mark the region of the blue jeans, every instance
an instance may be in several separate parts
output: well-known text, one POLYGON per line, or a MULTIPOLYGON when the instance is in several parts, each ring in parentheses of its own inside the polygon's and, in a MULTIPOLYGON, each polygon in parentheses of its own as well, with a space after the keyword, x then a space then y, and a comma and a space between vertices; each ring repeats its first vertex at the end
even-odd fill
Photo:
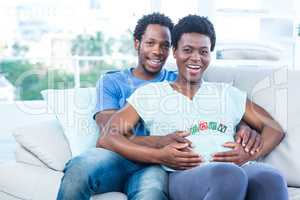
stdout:
POLYGON ((66 164, 58 195, 57 200, 89 200, 92 195, 115 191, 119 192, 123 192, 128 195, 128 200, 167 200, 167 190, 168 175, 159 165, 148 165, 135 162, 128 160, 116 153, 102 148, 95 148, 89 150, 82 154, 72 159, 66 164))
POLYGON ((196 167, 189 170, 172 172, 169 176, 169 188, 170 198, 173 200, 197 200, 201 199, 206 200, 246 200, 288 200, 287 183, 277 170, 265 164, 259 163, 251 164, 247 164, 241 167, 234 164, 226 163, 219 163, 215 162, 196 167))

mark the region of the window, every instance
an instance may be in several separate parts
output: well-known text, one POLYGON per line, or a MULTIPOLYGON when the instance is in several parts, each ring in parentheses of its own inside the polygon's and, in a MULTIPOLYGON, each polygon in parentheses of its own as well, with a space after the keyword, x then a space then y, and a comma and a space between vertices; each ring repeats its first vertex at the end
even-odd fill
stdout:
MULTIPOLYGON (((133 45, 132 32, 138 18, 147 13, 151 12, 152 6, 151 0, 130 0, 126 1, 112 0, 108 1, 104 0, 80 0, 76 1, 68 0, 30 0, 24 1, 12 0, 7 2, 2 0, 0 3, 0 26, 5 27, 0 34, 0 74, 1 80, 0 89, 6 92, 10 100, 13 95, 15 100, 34 100, 41 99, 40 91, 44 89, 53 88, 94 87, 97 80, 102 74, 110 70, 120 69, 135 66, 135 52, 133 45)), ((1 95, 5 93, 1 91, 1 95)), ((2 97, 0 101, 4 101, 2 97)))
MULTIPOLYGON (((215 25, 217 36, 217 45, 224 41, 239 41, 260 40, 264 42, 271 42, 286 49, 284 57, 288 60, 294 60, 293 55, 298 55, 295 50, 295 42, 298 50, 300 45, 297 29, 300 25, 299 1, 295 0, 201 0, 176 1, 170 0, 75 0, 28 0, 24 1, 16 0, 0 1, 0 24, 2 28, 0 34, 0 76, 3 84, 0 83, 0 91, 6 91, 0 93, 0 101, 4 101, 1 95, 8 93, 9 99, 13 96, 17 100, 30 100, 41 99, 40 91, 47 88, 66 88, 95 86, 96 80, 105 72, 114 69, 121 69, 136 65, 136 58, 132 40, 132 33, 137 20, 143 15, 155 11, 159 11, 171 17, 175 23, 182 17, 189 14, 196 14, 208 16, 215 25), (7 90, 4 85, 9 85, 7 90)), ((174 59, 169 55, 168 65, 174 65, 174 59)))

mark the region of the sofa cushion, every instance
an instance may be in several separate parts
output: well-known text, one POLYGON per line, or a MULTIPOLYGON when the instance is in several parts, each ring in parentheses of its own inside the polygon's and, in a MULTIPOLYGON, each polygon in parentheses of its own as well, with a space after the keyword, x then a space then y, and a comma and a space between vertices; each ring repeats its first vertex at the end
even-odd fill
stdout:
POLYGON ((19 163, 6 163, 4 164, 0 164, 0 190, 8 195, 21 199, 42 200, 51 200, 56 199, 57 192, 59 187, 60 181, 64 173, 52 170, 48 168, 40 167, 19 163))
POLYGON ((127 200, 127 196, 125 194, 118 192, 109 192, 107 193, 95 195, 90 199, 92 200, 127 200))
POLYGON ((300 188, 296 188, 290 187, 288 188, 289 198, 291 200, 300 200, 300 188))
POLYGON ((61 128, 58 123, 56 119, 47 121, 41 122, 35 124, 22 127, 15 129, 13 134, 19 144, 34 155, 46 165, 50 168, 55 170, 62 171, 64 168, 65 164, 71 157, 71 153, 61 128))
MULTIPOLYGON (((62 177, 62 173, 53 171, 48 169, 38 167, 25 164, 15 163, 8 163, 4 164, 0 164, 0 199, 11 200, 25 199, 40 200, 40 199, 47 200, 51 200, 55 199, 58 189, 60 182, 60 178, 62 177)), ((97 195, 94 195, 90 200, 125 200, 128 198, 123 193, 115 192, 111 192, 97 195)), ((288 187, 289 197, 290 200, 300 200, 300 188, 294 188, 288 187)))
MULTIPOLYGON (((118 192, 108 192, 110 193, 98 194, 100 195, 94 195, 92 198, 91 196, 91 200, 127 200, 127 198, 125 194, 118 192)), ((23 200, 25 199, 18 198, 15 196, 14 196, 11 194, 6 193, 0 190, 0 199, 3 200, 23 200)), ((300 200, 298 199, 290 199, 293 200, 300 200)))
POLYGON ((68 141, 73 157, 81 153, 91 147, 95 147, 98 136, 98 128, 95 122, 92 117, 95 105, 96 105, 96 92, 95 88, 80 88, 76 89, 56 90, 46 90, 42 91, 43 98, 46 100, 49 108, 56 116, 59 122, 63 129, 65 135, 68 141))
POLYGON ((19 162, 33 165, 41 167, 48 167, 47 165, 42 162, 39 158, 30 152, 28 151, 18 143, 16 146, 15 154, 15 158, 17 162, 19 162))
MULTIPOLYGON (((51 200, 56 199, 60 183, 63 173, 54 171, 43 167, 39 167, 20 163, 15 163, 14 162, 10 163, 0 164, 0 199, 20 199, 43 200, 51 200)), ((90 200, 125 200, 128 198, 123 193, 117 192, 112 192, 108 193, 95 195, 90 200)))

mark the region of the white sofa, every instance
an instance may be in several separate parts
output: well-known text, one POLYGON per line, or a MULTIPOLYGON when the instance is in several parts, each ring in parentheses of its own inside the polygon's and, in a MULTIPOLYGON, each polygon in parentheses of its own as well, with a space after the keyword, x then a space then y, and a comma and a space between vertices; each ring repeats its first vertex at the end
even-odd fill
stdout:
MULTIPOLYGON (((45 200, 52 200, 56 197, 61 178, 63 174, 62 170, 65 164, 71 157, 71 152, 62 128, 56 119, 52 114, 37 114, 33 117, 25 112, 19 112, 17 108, 15 114, 11 114, 7 122, 14 121, 15 130, 14 135, 17 142, 15 158, 15 161, 0 164, 0 200, 14 200, 18 199, 45 200), (28 119, 28 123, 23 122, 28 119)), ((300 135, 297 133, 300 128, 300 95, 297 88, 300 83, 300 71, 287 70, 283 67, 244 66, 234 67, 210 67, 206 74, 205 79, 211 81, 219 81, 231 83, 235 86, 248 92, 248 97, 269 111, 282 125, 286 131, 286 136, 282 143, 269 155, 262 161, 270 164, 280 170, 287 180, 289 187, 289 195, 291 200, 300 200, 300 161, 296 158, 300 152, 297 145, 300 145, 300 135)), ((115 192, 92 196, 94 200, 125 200, 126 196, 121 193, 115 192)), ((0 115, 3 121, 7 115, 1 111, 0 115)), ((40 107, 45 108, 45 103, 41 102, 40 107)))

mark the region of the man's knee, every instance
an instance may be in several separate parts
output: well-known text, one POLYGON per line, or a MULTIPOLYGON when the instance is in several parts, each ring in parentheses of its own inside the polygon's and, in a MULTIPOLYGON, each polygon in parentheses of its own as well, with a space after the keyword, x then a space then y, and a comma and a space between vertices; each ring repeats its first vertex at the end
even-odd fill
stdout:
POLYGON ((66 165, 64 171, 64 175, 61 182, 59 193, 59 195, 71 196, 76 193, 81 193, 90 195, 94 192, 98 192, 99 190, 100 180, 105 178, 106 180, 110 178, 102 176, 107 176, 108 172, 113 171, 115 165, 119 167, 116 169, 119 169, 120 164, 123 160, 122 157, 115 153, 107 150, 98 148, 94 148, 89 150, 82 154, 70 160, 66 165))
POLYGON ((168 174, 167 173, 161 166, 156 165, 154 166, 147 167, 136 173, 141 173, 140 183, 141 187, 146 186, 154 188, 163 189, 167 187, 168 178, 168 174))
POLYGON ((133 200, 168 200, 167 193, 163 191, 160 189, 153 187, 154 188, 150 188, 142 190, 137 193, 133 195, 134 194, 128 194, 128 199, 133 200))
POLYGON ((168 175, 166 171, 164 170, 159 166, 149 166, 134 173, 129 179, 127 183, 127 187, 125 189, 130 200, 131 199, 167 199, 168 185, 168 175), (152 195, 154 195, 158 198, 153 198, 155 197, 152 195))

